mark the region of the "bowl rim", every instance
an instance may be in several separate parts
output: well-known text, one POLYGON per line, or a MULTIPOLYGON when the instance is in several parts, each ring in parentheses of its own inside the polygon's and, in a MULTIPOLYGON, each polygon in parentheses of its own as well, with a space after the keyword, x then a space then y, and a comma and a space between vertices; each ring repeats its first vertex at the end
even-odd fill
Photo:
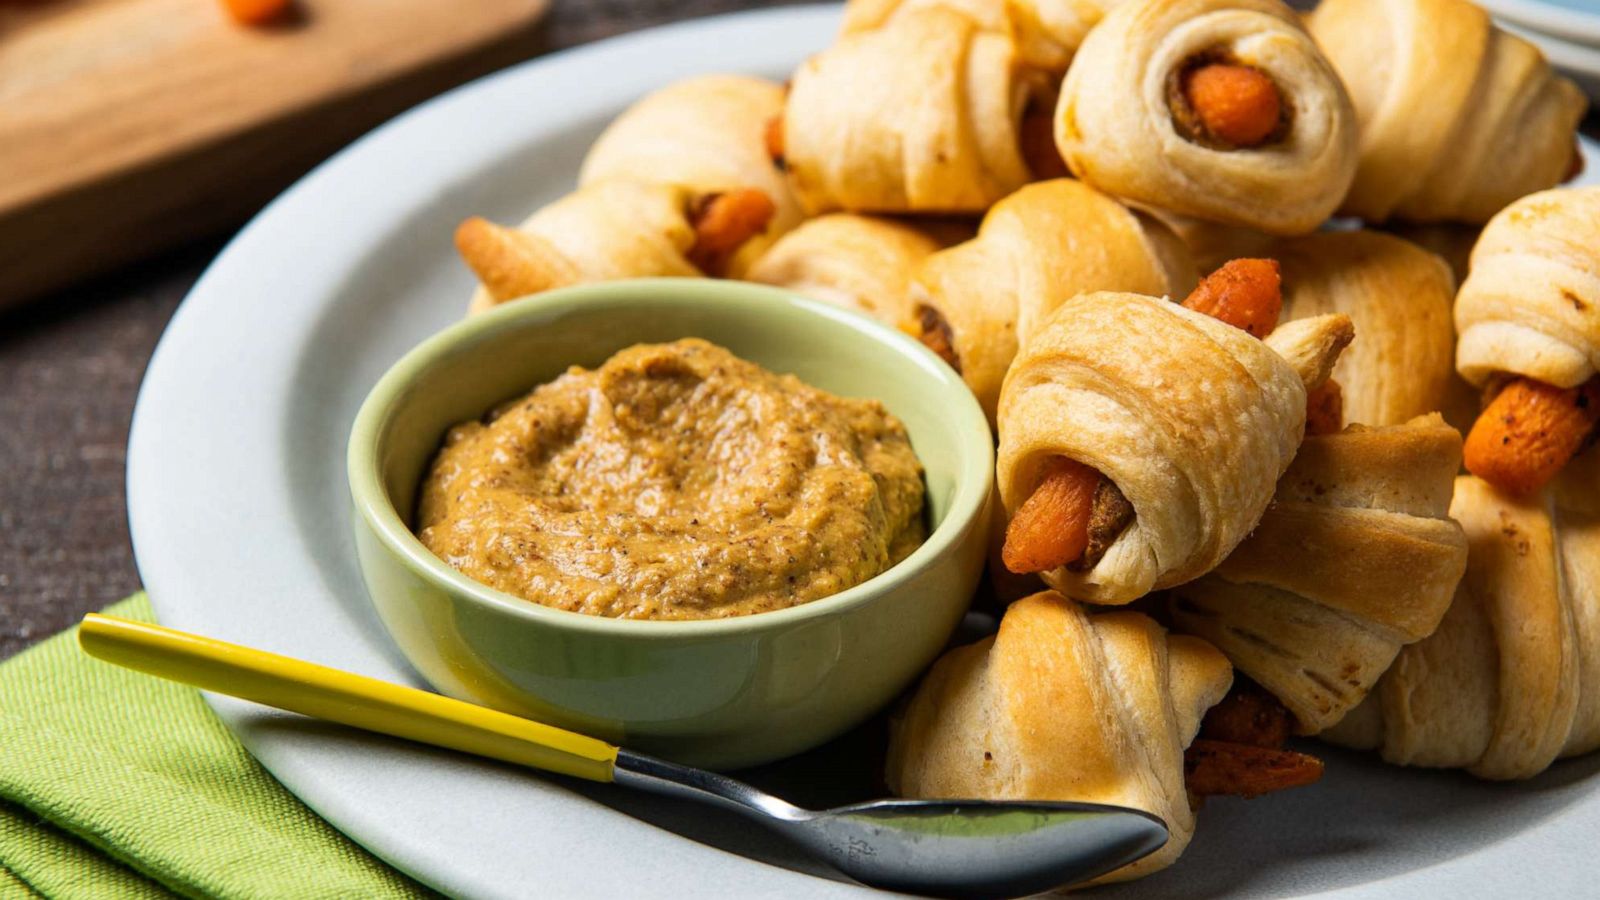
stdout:
POLYGON ((861 314, 767 285, 704 278, 641 278, 560 288, 505 303, 452 324, 410 349, 377 380, 358 409, 347 444, 347 481, 355 510, 388 552, 418 576, 453 595, 534 624, 614 637, 673 640, 712 637, 782 628, 848 611, 893 591, 938 562, 980 518, 993 490, 995 452, 987 418, 961 377, 938 356, 910 336, 861 314), (553 608, 482 584, 445 563, 422 544, 398 511, 384 485, 379 450, 382 439, 418 379, 444 357, 502 330, 552 326, 551 312, 582 305, 608 304, 623 309, 645 299, 683 307, 711 305, 745 315, 752 303, 778 303, 829 323, 828 327, 853 329, 907 359, 927 374, 927 390, 947 395, 948 416, 941 419, 954 431, 960 458, 954 467, 955 491, 944 519, 910 555, 882 573, 841 592, 782 609, 720 618, 673 620, 615 618, 553 608))

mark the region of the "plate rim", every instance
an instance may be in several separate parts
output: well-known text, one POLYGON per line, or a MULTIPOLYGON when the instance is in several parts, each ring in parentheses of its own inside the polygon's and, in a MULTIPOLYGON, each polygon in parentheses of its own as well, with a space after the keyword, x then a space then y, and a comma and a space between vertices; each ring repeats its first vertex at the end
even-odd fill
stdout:
POLYGON ((1585 45, 1588 49, 1600 49, 1600 12, 1593 13, 1531 0, 1478 0, 1487 11, 1547 36, 1585 45))

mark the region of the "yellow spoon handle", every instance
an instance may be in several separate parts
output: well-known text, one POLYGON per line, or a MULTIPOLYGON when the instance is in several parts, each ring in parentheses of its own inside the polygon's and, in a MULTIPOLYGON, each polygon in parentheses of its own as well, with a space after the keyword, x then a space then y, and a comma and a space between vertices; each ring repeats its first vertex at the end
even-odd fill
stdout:
POLYGON ((618 749, 604 741, 440 695, 151 624, 95 614, 86 615, 79 629, 79 644, 89 655, 124 667, 270 706, 363 729, 594 781, 610 782, 618 749))

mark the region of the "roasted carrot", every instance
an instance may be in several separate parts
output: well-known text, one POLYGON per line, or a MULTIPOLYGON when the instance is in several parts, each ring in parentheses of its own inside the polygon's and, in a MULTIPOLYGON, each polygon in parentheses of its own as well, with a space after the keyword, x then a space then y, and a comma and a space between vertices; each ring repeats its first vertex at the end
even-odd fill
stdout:
POLYGON ((1343 406, 1342 389, 1338 383, 1330 379, 1319 387, 1308 393, 1305 436, 1325 435, 1338 433, 1343 427, 1343 406))
POLYGON ((1291 730, 1292 715, 1278 699, 1251 680, 1240 677, 1223 700, 1209 710, 1202 721, 1199 738, 1185 752, 1186 785, 1191 793, 1201 796, 1230 795, 1249 797, 1311 783, 1319 779, 1324 765, 1315 757, 1284 749, 1291 730))
POLYGON ((1506 384, 1475 422, 1463 446, 1464 464, 1471 473, 1513 495, 1530 495, 1556 476, 1571 458, 1592 438, 1600 421, 1600 375, 1577 387, 1564 390, 1530 378, 1517 378, 1506 384))
POLYGON ((1268 75, 1250 66, 1217 62, 1196 67, 1183 75, 1182 86, 1184 98, 1207 136, 1230 148, 1248 148, 1261 145, 1277 130, 1282 116, 1282 97, 1276 85, 1268 75))
POLYGON ((1260 338, 1267 336, 1276 326, 1282 307, 1280 264, 1270 259, 1236 259, 1228 262, 1203 279, 1183 303, 1185 307, 1206 314, 1260 338))
POLYGON ((293 0, 222 0, 222 4, 229 15, 237 22, 248 25, 261 25, 277 20, 286 14, 293 6, 293 0))
POLYGON ((1320 779, 1324 766, 1320 759, 1297 752, 1201 738, 1194 741, 1185 752, 1185 779, 1188 790, 1198 796, 1233 795, 1247 798, 1313 783, 1320 779))
POLYGON ((1277 698, 1248 679, 1238 675, 1233 686, 1223 700, 1206 712, 1201 724, 1200 737, 1214 741, 1281 750, 1291 734, 1292 715, 1277 698))
POLYGON ((1103 476, 1093 468, 1065 457, 1055 457, 1049 461, 1036 489, 1021 506, 1008 526, 1001 559, 1010 571, 1020 574, 1047 571, 1077 559, 1083 554, 1088 542, 1088 529, 1096 490, 1103 476))
POLYGON ((691 213, 690 219, 695 231, 696 239, 688 254, 690 262, 707 274, 719 276, 725 273, 728 262, 743 244, 766 228, 776 210, 774 203, 766 193, 758 189, 743 188, 706 196, 691 213))

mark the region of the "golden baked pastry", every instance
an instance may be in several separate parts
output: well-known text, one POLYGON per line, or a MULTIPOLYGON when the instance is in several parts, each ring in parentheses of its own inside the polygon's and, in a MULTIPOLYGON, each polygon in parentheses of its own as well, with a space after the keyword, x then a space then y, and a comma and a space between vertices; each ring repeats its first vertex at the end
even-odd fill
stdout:
POLYGON ((959 10, 984 28, 1009 34, 1017 45, 1020 57, 1026 64, 1058 75, 1065 72, 1072 56, 1088 32, 1118 0, 848 0, 845 6, 842 34, 880 28, 895 15, 904 11, 931 6, 943 6, 959 10))
POLYGON ((1230 666, 1220 653, 1200 639, 1167 633, 1153 621, 1135 611, 1088 615, 1083 608, 1051 591, 1021 599, 1009 607, 996 636, 950 651, 935 664, 892 729, 886 772, 888 786, 897 795, 916 798, 946 797, 1083 801, 1131 806, 1162 817, 1171 832, 1168 844, 1155 853, 1102 879, 1108 881, 1128 880, 1164 868, 1180 855, 1193 834, 1195 819, 1185 787, 1184 752, 1199 730, 1203 714, 1223 697, 1231 682, 1230 666))
POLYGON ((1600 186, 1545 191, 1520 199, 1493 217, 1482 233, 1471 256, 1471 273, 1461 287, 1455 306, 1455 324, 1460 336, 1457 352, 1457 369, 1471 383, 1480 387, 1498 372, 1519 375, 1564 388, 1578 386, 1600 371, 1600 186))
POLYGON ((1280 237, 1255 229, 1213 222, 1160 209, 1151 208, 1146 210, 1168 226, 1184 242, 1201 273, 1209 273, 1232 259, 1271 257, 1280 237))
POLYGON ((1450 271, 1441 259, 1399 238, 1371 231, 1322 232, 1278 242, 1268 254, 1279 261, 1283 271, 1284 321, 1336 312, 1350 316, 1359 337, 1340 358, 1332 376, 1342 386, 1346 421, 1375 425, 1394 425, 1446 407, 1452 387, 1455 333, 1450 319, 1455 287, 1450 271))
POLYGON ((895 328, 909 324, 912 316, 908 292, 913 273, 923 260, 946 245, 931 233, 910 223, 885 218, 835 212, 808 220, 773 244, 745 273, 746 280, 784 287, 807 296, 870 315, 895 328))
POLYGON ((1356 425, 1336 434, 1307 437, 1253 533, 1211 574, 1171 590, 1169 608, 1175 629, 1203 637, 1222 650, 1236 667, 1276 696, 1295 716, 1301 733, 1316 733, 1338 721, 1363 698, 1404 646, 1432 635, 1449 605, 1466 564, 1467 546, 1461 527, 1446 516, 1461 457, 1461 435, 1434 413, 1401 425, 1373 428, 1356 425))
POLYGON ((1028 185, 1000 202, 986 215, 976 238, 929 257, 919 269, 911 289, 912 317, 927 342, 940 345, 993 420, 1002 382, 1018 348, 1060 304, 1082 292, 1125 291, 1155 296, 1187 294, 1196 282, 1195 269, 1180 241, 1158 221, 1074 180, 1058 179, 1028 185))
POLYGON ((804 62, 794 74, 783 121, 783 156, 795 194, 809 215, 838 209, 859 212, 981 212, 1032 177, 1021 150, 1019 128, 1029 90, 1012 41, 944 5, 906 10, 878 29, 846 34, 832 47, 804 62))
POLYGON ((1459 287, 1468 276, 1470 255, 1481 231, 1481 226, 1447 222, 1418 224, 1397 222, 1386 226, 1385 230, 1413 243, 1437 255, 1449 265, 1459 287))
POLYGON ((1008 520, 1041 482, 1046 466, 1059 457, 1093 468, 1118 488, 1135 516, 1091 567, 1060 566, 1040 573, 1046 584, 1073 598, 1101 604, 1125 604, 1153 590, 1187 582, 1215 568, 1255 526, 1302 440, 1308 389, 1322 385, 1353 332, 1348 316, 1336 315, 1300 320, 1281 326, 1264 340, 1174 302, 1128 293, 1092 293, 1066 300, 1032 335, 1015 360, 1002 387, 997 416, 999 439, 997 479, 1008 520))
POLYGON ((1087 36, 1063 82, 1054 129, 1058 150, 1076 176, 1102 190, 1131 201, 1195 217, 1281 234, 1308 233, 1329 217, 1344 196, 1356 169, 1356 117, 1341 82, 1291 10, 1277 0, 1132 0, 1115 7, 1087 36))
POLYGON ((1404 649, 1368 699, 1326 735, 1333 742, 1380 751, 1386 761, 1402 765, 1461 768, 1486 779, 1532 778, 1558 758, 1586 753, 1600 747, 1600 453, 1590 451, 1573 462, 1556 482, 1532 499, 1515 500, 1473 476, 1458 477, 1450 513, 1464 526, 1469 546, 1469 563, 1452 605, 1434 636, 1404 649))
POLYGON ((1309 17, 1309 28, 1347 85, 1360 123, 1359 168, 1341 212, 1375 222, 1387 220, 1484 222, 1517 197, 1555 186, 1572 170, 1576 129, 1587 103, 1578 86, 1554 73, 1535 46, 1494 26, 1487 13, 1469 0, 1324 0, 1309 17))
POLYGON ((457 246, 482 283, 471 300, 468 312, 479 312, 511 299, 578 283, 648 276, 695 276, 702 273, 686 258, 695 238, 688 214, 694 197, 687 189, 670 185, 619 181, 591 184, 540 209, 514 230, 470 218, 457 232, 457 246))
POLYGON ((589 282, 653 276, 696 276, 720 274, 745 241, 758 238, 774 208, 762 192, 750 189, 706 194, 673 184, 624 181, 594 182, 540 209, 517 228, 507 228, 476 217, 464 221, 455 234, 456 248, 482 282, 469 304, 469 313, 481 312, 502 302, 560 287, 589 282))
POLYGON ((769 123, 782 114, 785 93, 781 84, 742 75, 705 75, 686 79, 652 92, 629 107, 603 131, 585 157, 579 173, 579 186, 615 179, 676 184, 702 194, 753 188, 765 193, 776 208, 762 236, 747 242, 730 260, 725 274, 738 278, 771 242, 797 225, 802 217, 799 205, 790 192, 785 175, 767 152, 765 136, 769 123))

